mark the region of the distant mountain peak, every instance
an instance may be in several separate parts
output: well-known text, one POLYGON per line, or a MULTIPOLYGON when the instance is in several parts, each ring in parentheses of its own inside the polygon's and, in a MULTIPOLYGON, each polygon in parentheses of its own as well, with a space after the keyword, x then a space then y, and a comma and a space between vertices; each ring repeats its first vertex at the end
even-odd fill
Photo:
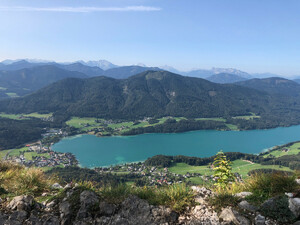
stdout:
POLYGON ((113 64, 110 62, 106 60, 100 60, 96 61, 86 61, 88 62, 82 61, 78 61, 84 65, 91 66, 96 66, 104 70, 106 70, 118 67, 117 65, 113 64))
POLYGON ((224 83, 222 84, 229 83, 233 83, 247 80, 248 79, 244 77, 239 75, 227 73, 218 73, 216 74, 209 76, 211 77, 205 78, 208 80, 215 83, 224 83))
POLYGON ((249 78, 252 76, 246 72, 233 68, 218 68, 214 67, 211 69, 214 74, 224 73, 228 74, 232 74, 240 76, 245 78, 249 78))
POLYGON ((137 66, 144 67, 149 67, 145 65, 146 64, 140 63, 134 64, 137 66))

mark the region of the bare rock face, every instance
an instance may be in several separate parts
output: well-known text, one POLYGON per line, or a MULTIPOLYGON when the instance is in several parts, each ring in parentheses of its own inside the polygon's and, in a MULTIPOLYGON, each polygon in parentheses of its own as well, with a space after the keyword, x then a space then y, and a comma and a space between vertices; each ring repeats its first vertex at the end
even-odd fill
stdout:
POLYGON ((230 223, 228 224, 243 225, 249 225, 251 224, 249 220, 245 217, 241 215, 236 211, 231 209, 232 208, 225 208, 221 213, 219 217, 219 218, 225 222, 230 223))
POLYGON ((259 216, 258 214, 255 218, 255 225, 265 225, 265 217, 259 214, 259 216))
POLYGON ((247 202, 247 201, 244 200, 242 201, 238 204, 238 207, 244 210, 252 212, 256 212, 258 209, 258 207, 254 206, 247 202))
POLYGON ((109 216, 113 215, 116 211, 117 210, 117 206, 113 204, 108 203, 103 201, 104 202, 100 202, 99 207, 99 214, 102 216, 109 216))
POLYGON ((35 202, 33 197, 29 195, 21 195, 23 196, 18 196, 14 198, 13 199, 8 205, 7 207, 11 210, 23 210, 27 211, 31 210, 33 206, 34 206, 36 202, 35 202))
POLYGON ((81 220, 83 219, 91 216, 91 212, 93 209, 91 208, 98 206, 99 202, 99 198, 94 192, 85 190, 87 191, 83 191, 80 195, 80 208, 77 214, 77 220, 81 220))
POLYGON ((300 198, 289 198, 289 208, 295 216, 297 219, 300 215, 300 198))
POLYGON ((66 225, 71 223, 71 212, 72 214, 71 208, 71 204, 67 201, 63 201, 59 206, 60 217, 62 222, 61 223, 62 225, 66 225))

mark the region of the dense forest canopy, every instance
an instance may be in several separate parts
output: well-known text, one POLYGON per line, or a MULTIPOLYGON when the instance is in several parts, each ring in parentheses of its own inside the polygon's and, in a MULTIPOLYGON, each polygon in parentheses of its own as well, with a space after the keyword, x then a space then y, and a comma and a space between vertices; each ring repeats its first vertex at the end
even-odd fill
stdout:
POLYGON ((217 84, 198 78, 185 77, 168 72, 160 71, 148 71, 124 80, 118 80, 106 77, 97 77, 86 79, 82 79, 70 78, 59 81, 40 90, 35 93, 21 98, 5 100, 0 102, 0 111, 11 113, 54 112, 56 116, 62 116, 67 118, 72 116, 120 119, 136 119, 146 117, 177 116, 183 116, 188 118, 205 117, 226 117, 244 115, 250 114, 252 112, 265 118, 273 117, 273 121, 281 122, 285 125, 290 125, 300 122, 299 109, 300 111, 300 100, 292 97, 274 95, 264 92, 231 84, 217 84))

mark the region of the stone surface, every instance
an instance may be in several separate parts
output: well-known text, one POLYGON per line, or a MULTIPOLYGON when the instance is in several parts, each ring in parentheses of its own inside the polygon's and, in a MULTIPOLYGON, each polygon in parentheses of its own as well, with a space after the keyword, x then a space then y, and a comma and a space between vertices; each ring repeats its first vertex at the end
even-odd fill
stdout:
POLYGON ((240 198, 244 198, 248 196, 252 195, 252 192, 242 192, 235 194, 235 196, 240 198))
POLYGON ((90 217, 91 215, 90 210, 91 212, 92 207, 95 207, 99 202, 99 198, 94 192, 85 190, 80 195, 80 208, 77 214, 77 219, 80 220, 84 218, 90 217))
POLYGON ((192 186, 191 189, 195 192, 198 197, 206 198, 212 196, 213 194, 213 192, 211 190, 204 187, 192 186))
POLYGON ((21 223, 21 225, 26 218, 27 218, 28 214, 26 211, 22 210, 18 211, 16 211, 11 214, 8 220, 10 223, 15 224, 13 223, 17 224, 21 223))
POLYGON ((295 216, 296 217, 298 218, 300 215, 300 198, 289 198, 289 208, 295 216))
POLYGON ((63 201, 59 206, 60 217, 62 222, 61 223, 62 225, 69 224, 71 219, 71 204, 67 201, 63 201))
POLYGON ((231 209, 232 208, 225 208, 221 213, 219 217, 219 218, 225 222, 232 224, 239 225, 250 225, 251 223, 247 218, 241 215, 236 211, 231 209))
POLYGON ((28 195, 21 195, 23 196, 18 196, 13 198, 13 200, 9 203, 7 207, 12 210, 31 210, 35 203, 34 198, 32 196, 28 195))
POLYGON ((69 183, 65 185, 64 189, 71 189, 72 187, 73 186, 69 183))
POLYGON ((293 198, 294 196, 294 194, 292 193, 285 193, 285 195, 289 198, 293 198))
POLYGON ((259 216, 258 214, 255 218, 255 225, 265 225, 265 217, 259 214, 259 216))
POLYGON ((242 201, 238 204, 239 209, 240 208, 251 212, 255 212, 259 209, 257 207, 252 205, 246 201, 244 200, 242 201))
POLYGON ((54 183, 52 186, 52 188, 57 189, 62 189, 63 187, 58 183, 54 183))
POLYGON ((109 216, 113 215, 116 211, 117 210, 117 206, 116 205, 104 202, 100 202, 99 207, 99 214, 102 216, 109 216))

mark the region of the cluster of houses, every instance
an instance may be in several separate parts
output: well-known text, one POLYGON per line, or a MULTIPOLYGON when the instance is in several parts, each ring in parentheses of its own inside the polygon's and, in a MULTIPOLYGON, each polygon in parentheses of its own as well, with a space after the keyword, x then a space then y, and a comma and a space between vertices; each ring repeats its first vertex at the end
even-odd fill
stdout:
POLYGON ((137 163, 133 163, 129 164, 119 165, 108 167, 101 167, 95 168, 95 171, 101 174, 104 173, 114 173, 118 174, 118 173, 122 172, 122 174, 129 174, 137 178, 144 178, 148 186, 165 185, 163 184, 170 185, 176 183, 181 183, 192 177, 200 177, 202 180, 207 181, 214 179, 213 176, 208 176, 197 173, 188 173, 184 175, 180 174, 172 173, 166 168, 148 167, 142 162, 137 163))
POLYGON ((48 130, 43 134, 41 135, 44 137, 48 137, 58 135, 65 136, 69 135, 61 129, 50 129, 48 130))
POLYGON ((43 146, 39 143, 32 145, 27 145, 28 149, 20 152, 20 154, 18 155, 7 156, 6 159, 7 160, 25 165, 25 166, 30 167, 34 166, 35 167, 53 167, 62 166, 60 167, 74 166, 78 164, 78 162, 73 154, 69 153, 61 153, 53 151, 47 147, 43 146), (31 157, 26 158, 26 155, 31 155, 31 157), (31 153, 36 153, 34 154, 29 154, 31 153))

